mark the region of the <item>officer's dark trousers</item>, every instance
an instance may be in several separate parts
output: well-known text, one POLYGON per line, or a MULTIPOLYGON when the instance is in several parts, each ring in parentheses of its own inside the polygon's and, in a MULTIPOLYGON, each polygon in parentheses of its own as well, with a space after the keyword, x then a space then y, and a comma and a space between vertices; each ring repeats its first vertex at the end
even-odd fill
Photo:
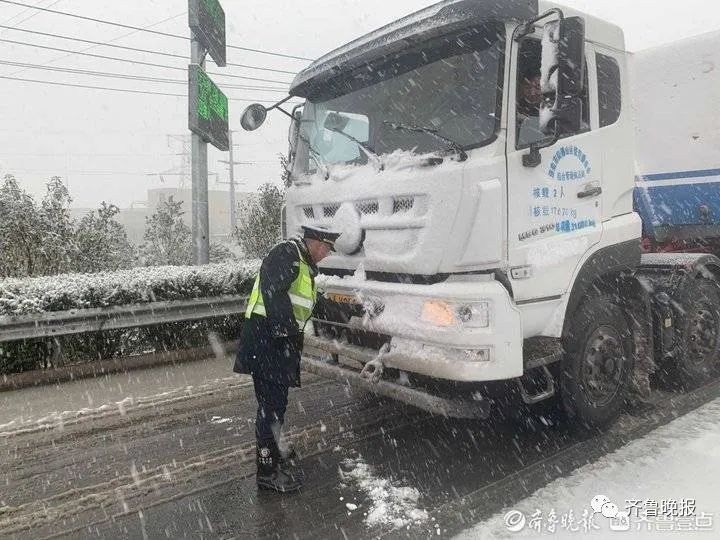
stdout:
POLYGON ((283 423, 288 401, 288 386, 253 376, 255 393, 258 404, 256 423, 256 437, 258 449, 267 447, 274 454, 278 452, 280 429, 283 423))

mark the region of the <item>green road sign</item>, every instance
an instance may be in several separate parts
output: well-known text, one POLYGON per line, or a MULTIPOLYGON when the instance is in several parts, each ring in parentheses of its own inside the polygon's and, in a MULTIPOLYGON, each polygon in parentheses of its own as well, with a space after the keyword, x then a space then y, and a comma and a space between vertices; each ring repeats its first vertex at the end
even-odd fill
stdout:
POLYGON ((189 69, 189 129, 222 151, 229 151, 228 131, 229 127, 228 100, 221 90, 216 86, 202 68, 197 64, 190 64, 189 69))
POLYGON ((220 67, 226 66, 226 35, 225 14, 218 0, 189 0, 189 25, 194 34, 203 47, 207 50, 215 62, 220 67))

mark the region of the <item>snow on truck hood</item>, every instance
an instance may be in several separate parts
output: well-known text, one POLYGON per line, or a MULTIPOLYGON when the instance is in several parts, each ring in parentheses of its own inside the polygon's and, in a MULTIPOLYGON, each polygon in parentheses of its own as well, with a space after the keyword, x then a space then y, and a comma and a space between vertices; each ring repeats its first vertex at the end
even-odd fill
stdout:
POLYGON ((427 166, 428 158, 438 154, 420 155, 404 151, 397 151, 382 157, 380 163, 357 166, 340 165, 329 167, 329 179, 325 180, 325 172, 297 177, 287 194, 286 209, 288 232, 299 230, 301 225, 310 224, 325 225, 344 232, 335 244, 338 251, 323 261, 323 268, 353 269, 361 262, 367 270, 432 275, 436 274, 444 254, 444 239, 449 237, 454 221, 454 216, 462 194, 464 162, 458 162, 454 156, 444 156, 442 163, 427 166))

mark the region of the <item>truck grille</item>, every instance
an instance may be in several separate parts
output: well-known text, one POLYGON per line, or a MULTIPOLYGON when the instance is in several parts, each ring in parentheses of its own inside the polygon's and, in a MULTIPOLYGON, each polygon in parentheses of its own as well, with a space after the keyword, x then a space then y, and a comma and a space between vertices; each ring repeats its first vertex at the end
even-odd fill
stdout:
POLYGON ((323 216, 326 218, 333 218, 337 212, 341 205, 337 204, 333 204, 331 205, 323 206, 323 216))
POLYGON ((377 200, 373 201, 365 201, 357 203, 356 207, 359 213, 363 215, 370 215, 379 213, 379 204, 377 200))
POLYGON ((408 212, 412 210, 414 206, 414 197, 403 197, 393 199, 393 214, 403 213, 408 212))
POLYGON ((350 344, 378 350, 386 343, 390 343, 390 337, 383 334, 347 328, 346 326, 351 317, 363 317, 365 312, 363 306, 356 304, 342 304, 329 300, 324 300, 321 308, 317 310, 317 318, 313 319, 316 334, 344 341, 350 344))

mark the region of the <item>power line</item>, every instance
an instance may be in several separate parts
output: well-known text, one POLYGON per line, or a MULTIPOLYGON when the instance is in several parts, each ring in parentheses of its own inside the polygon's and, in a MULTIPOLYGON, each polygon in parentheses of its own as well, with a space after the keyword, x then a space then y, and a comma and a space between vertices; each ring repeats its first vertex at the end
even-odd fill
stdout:
MULTIPOLYGON (((32 6, 22 10, 3 22, 3 24, 10 24, 10 22, 23 16, 27 13, 34 10, 32 6)), ((14 24, 17 26, 29 20, 38 15, 40 15, 41 11, 36 11, 33 14, 14 24)), ((46 7, 52 7, 56 4, 59 4, 63 0, 56 0, 53 2, 53 0, 39 0, 38 5, 46 1, 49 1, 53 3, 47 5, 46 7)))
MULTIPOLYGON (((165 23, 187 14, 185 11, 157 22, 150 25, 146 28, 151 28, 165 23)), ((105 42, 107 44, 112 43, 136 33, 136 31, 131 31, 118 36, 105 42)), ((43 63, 43 65, 51 64, 57 61, 70 56, 76 52, 71 50, 71 54, 67 54, 60 57, 55 58, 43 63)), ((8 74, 8 76, 16 76, 26 71, 26 69, 21 69, 8 74)), ((96 48, 98 45, 92 45, 83 49, 79 52, 84 52, 96 48)))
MULTIPOLYGON (((31 19, 35 17, 41 13, 41 11, 36 11, 36 12, 23 19, 16 23, 14 23, 14 26, 18 26, 31 19)), ((36 8, 38 6, 32 6, 24 10, 16 16, 11 18, 10 20, 17 18, 23 15, 29 11, 36 8)), ((46 6, 48 8, 52 7, 61 2, 63 0, 55 0, 54 2, 46 6)))
MULTIPOLYGON (((30 5, 10 0, 0 0, 0 2, 56 14, 75 18, 118 27, 151 33, 157 35, 187 40, 191 39, 186 36, 164 32, 151 30, 121 23, 84 16, 30 5)), ((228 48, 287 58, 308 61, 313 61, 308 58, 256 49, 229 45, 228 48)))
MULTIPOLYGON (((71 53, 65 56, 78 55, 122 62, 137 65, 141 65, 185 72, 187 72, 187 67, 180 67, 128 59, 90 53, 54 47, 45 46, 33 43, 4 39, 0 38, 0 42, 33 47, 48 50, 71 53)), ((208 72, 209 75, 261 82, 265 82, 289 85, 292 83, 286 81, 274 80, 229 74, 224 73, 208 72)))
POLYGON ((137 94, 166 96, 175 97, 188 97, 184 94, 168 93, 163 92, 145 91, 125 89, 120 89, 107 87, 103 87, 84 85, 69 83, 65 83, 50 81, 44 81, 31 79, 11 77, 0 75, 0 79, 19 81, 60 86, 92 89, 114 91, 137 94))
MULTIPOLYGON (((58 86, 71 87, 90 89, 110 91, 137 94, 166 96, 187 98, 187 94, 183 94, 160 92, 123 89, 111 87, 106 87, 94 86, 70 83, 64 83, 52 81, 47 81, 12 77, 0 75, 0 79, 35 83, 58 86)), ((271 100, 256 100, 237 98, 228 98, 229 101, 267 103, 274 104, 275 102, 271 100)))
MULTIPOLYGON (((3 24, 9 24, 10 22, 23 16, 27 13, 34 10, 33 9, 32 7, 28 7, 19 11, 19 12, 14 15, 10 17, 6 20, 1 23, 3 24)), ((48 1, 48 0, 39 0, 38 5, 43 2, 48 1)), ((52 7, 52 5, 48 5, 47 7, 52 7)), ((61 0, 57 0, 56 4, 57 3, 61 0)), ((52 0, 49 0, 50 1, 52 2, 52 0)))
POLYGON ((75 170, 71 169, 67 170, 59 171, 60 167, 56 168, 38 169, 19 168, 11 167, 4 168, 9 171, 15 171, 29 173, 34 173, 38 174, 52 172, 66 172, 78 176, 110 176, 114 175, 137 176, 147 176, 152 173, 143 172, 129 171, 88 170, 80 169, 75 170))
MULTIPOLYGON (((160 51, 154 51, 146 49, 125 46, 72 37, 68 36, 18 28, 5 25, 0 25, 1 28, 50 37, 91 44, 100 46, 104 46, 137 52, 141 52, 151 54, 156 54, 164 56, 183 59, 187 62, 187 55, 182 55, 160 51)), ((227 63, 228 66, 245 68, 294 75, 296 72, 249 65, 232 63, 227 63)), ((7 0, 0 0, 1 2, 7 0)))
MULTIPOLYGON (((115 73, 54 66, 45 66, 34 64, 8 61, 0 59, 0 65, 6 65, 31 69, 58 72, 93 76, 150 82, 188 85, 188 80, 160 78, 128 74, 115 73)), ((264 91, 267 92, 288 93, 285 89, 274 87, 258 86, 236 85, 229 84, 222 87, 232 89, 264 91)))
POLYGON ((0 156, 29 157, 64 157, 68 156, 73 157, 170 157, 177 156, 177 153, 149 153, 145 154, 141 153, 99 153, 95 152, 89 153, 63 152, 57 153, 36 153, 28 152, 16 153, 0 152, 0 156))
POLYGON ((187 60, 188 56, 158 51, 152 51, 145 49, 137 48, 114 44, 105 43, 97 41, 83 39, 57 34, 49 33, 33 30, 17 28, 10 26, 0 25, 0 28, 49 37, 68 40, 100 46, 104 46, 137 52, 139 52, 155 54, 187 60))
MULTIPOLYGON (((56 153, 14 153, 0 152, 0 156, 27 157, 64 157, 68 156, 73 157, 135 157, 139 158, 176 157, 183 154, 182 152, 178 153, 95 153, 78 153, 74 152, 56 153)), ((241 162, 244 165, 254 165, 277 164, 277 160, 253 160, 241 162)), ((278 143, 283 142, 278 140, 278 143)))

